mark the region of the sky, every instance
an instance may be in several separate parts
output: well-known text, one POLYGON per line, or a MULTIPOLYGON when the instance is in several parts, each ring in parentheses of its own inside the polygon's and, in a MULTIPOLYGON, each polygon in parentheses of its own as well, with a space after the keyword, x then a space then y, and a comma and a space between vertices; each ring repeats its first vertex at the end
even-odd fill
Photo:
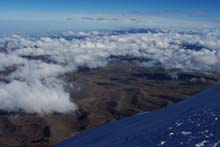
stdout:
MULTIPOLYGON (((65 22, 65 29, 70 29, 73 25, 75 29, 84 24, 85 28, 94 28, 94 26, 98 26, 102 28, 104 25, 109 24, 112 26, 119 27, 111 21, 111 22, 106 23, 83 22, 80 23, 80 18, 102 18, 109 17, 108 19, 118 18, 120 19, 125 17, 124 15, 130 19, 135 19, 143 15, 152 17, 153 16, 158 19, 159 18, 173 18, 181 20, 206 21, 204 22, 219 23, 220 21, 220 0, 2 0, 0 3, 0 31, 4 30, 6 31, 8 30, 12 32, 16 30, 20 30, 21 32, 29 27, 29 30, 38 30, 44 28, 49 25, 55 30, 64 26, 61 25, 65 22), (64 20, 74 19, 75 23, 71 23, 64 20), (57 21, 55 26, 51 24, 55 24, 54 21, 57 21), (89 23, 90 27, 85 25, 89 23)), ((121 23, 127 23, 128 27, 132 27, 131 22, 124 21, 121 23)), ((156 25, 159 21, 154 21, 156 25)), ((140 22, 143 23, 147 24, 147 22, 140 22)), ((168 21, 164 23, 165 25, 168 21)))

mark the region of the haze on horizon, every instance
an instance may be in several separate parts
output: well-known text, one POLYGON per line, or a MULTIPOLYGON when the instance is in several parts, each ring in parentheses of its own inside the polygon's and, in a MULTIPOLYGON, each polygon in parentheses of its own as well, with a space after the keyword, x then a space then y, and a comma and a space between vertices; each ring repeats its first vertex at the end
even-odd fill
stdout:
POLYGON ((220 28, 220 8, 219 10, 220 1, 216 0, 187 0, 183 1, 177 0, 135 0, 137 1, 129 0, 113 0, 109 1, 97 0, 86 0, 82 1, 78 0, 9 0, 5 1, 0 1, 0 30, 1 34, 33 34, 64 31, 69 30, 80 31, 110 29, 143 28, 155 26, 184 27, 197 27, 220 28))

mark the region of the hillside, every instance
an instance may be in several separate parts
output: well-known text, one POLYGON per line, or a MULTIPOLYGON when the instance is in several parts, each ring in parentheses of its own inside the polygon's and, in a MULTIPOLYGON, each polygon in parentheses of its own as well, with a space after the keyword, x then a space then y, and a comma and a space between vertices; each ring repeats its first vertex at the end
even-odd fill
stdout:
POLYGON ((55 147, 115 147, 153 147, 158 146, 169 147, 173 146, 174 147, 178 146, 179 147, 218 147, 220 144, 220 118, 220 86, 218 85, 190 98, 189 99, 163 109, 149 113, 140 114, 123 120, 105 125, 99 127, 88 131, 69 139, 59 144, 54 146, 55 147))

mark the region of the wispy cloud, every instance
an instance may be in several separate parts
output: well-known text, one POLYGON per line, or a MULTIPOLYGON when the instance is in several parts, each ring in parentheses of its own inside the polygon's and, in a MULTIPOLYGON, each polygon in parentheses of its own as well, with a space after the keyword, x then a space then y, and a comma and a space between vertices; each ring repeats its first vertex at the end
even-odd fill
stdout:
MULTIPOLYGON (((85 20, 89 20, 102 21, 119 21, 122 19, 120 18, 111 18, 97 17, 83 17, 80 19, 85 20)), ((133 18, 128 18, 127 20, 133 21, 137 21, 137 19, 133 18)))
POLYGON ((95 13, 87 14, 62 13, 32 13, 24 12, 26 13, 11 14, 7 14, 7 17, 0 14, 0 30, 1 34, 18 33, 31 34, 29 33, 35 34, 61 31, 70 30, 81 30, 79 31, 88 30, 103 30, 109 29, 143 28, 151 26, 159 27, 157 26, 166 27, 188 27, 195 28, 199 27, 214 28, 220 28, 220 23, 217 21, 212 21, 200 19, 194 19, 186 17, 180 18, 174 16, 168 15, 151 14, 138 12, 126 13, 105 13, 99 14, 95 13))
POLYGON ((220 23, 220 21, 219 16, 220 18, 220 13, 218 12, 213 12, 206 10, 191 10, 175 9, 162 9, 164 10, 156 11, 138 11, 130 12, 134 14, 144 15, 161 16, 161 17, 168 16, 169 16, 181 19, 181 18, 184 19, 199 20, 197 19, 204 20, 208 21, 219 20, 220 23), (216 17, 213 17, 214 16, 216 17))

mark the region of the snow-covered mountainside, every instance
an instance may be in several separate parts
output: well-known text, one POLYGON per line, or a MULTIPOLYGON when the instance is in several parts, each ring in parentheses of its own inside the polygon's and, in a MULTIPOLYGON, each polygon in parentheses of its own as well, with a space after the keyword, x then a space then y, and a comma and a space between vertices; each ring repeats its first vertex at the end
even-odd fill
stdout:
POLYGON ((157 147, 155 146, 162 147, 220 147, 220 86, 217 85, 199 94, 192 97, 187 100, 157 111, 150 113, 146 113, 138 115, 112 123, 95 128, 69 139, 54 146, 55 147, 157 147))

